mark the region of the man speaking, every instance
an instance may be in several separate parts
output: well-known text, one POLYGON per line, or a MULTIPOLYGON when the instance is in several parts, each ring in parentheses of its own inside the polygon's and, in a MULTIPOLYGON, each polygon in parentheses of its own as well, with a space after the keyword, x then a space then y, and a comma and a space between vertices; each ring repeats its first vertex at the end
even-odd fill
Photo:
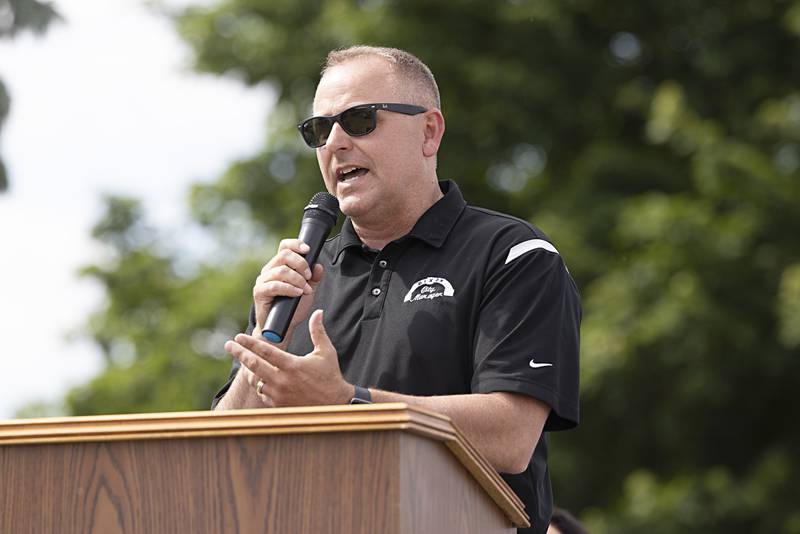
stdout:
POLYGON ((346 217, 341 233, 326 242, 312 270, 303 257, 310 248, 298 239, 285 239, 255 281, 249 329, 224 345, 235 360, 229 381, 214 399, 215 409, 342 404, 353 402, 403 402, 448 415, 471 442, 482 452, 525 503, 533 528, 523 532, 545 533, 551 515, 552 499, 544 432, 571 428, 578 423, 578 370, 580 303, 577 289, 556 247, 536 227, 514 217, 467 205, 455 183, 438 180, 436 157, 445 129, 437 85, 428 67, 409 53, 395 49, 358 46, 329 53, 316 93, 311 117, 298 126, 305 142, 315 150, 326 189, 337 198, 346 217), (300 297, 299 304, 281 344, 268 343, 260 335, 275 297, 300 297))

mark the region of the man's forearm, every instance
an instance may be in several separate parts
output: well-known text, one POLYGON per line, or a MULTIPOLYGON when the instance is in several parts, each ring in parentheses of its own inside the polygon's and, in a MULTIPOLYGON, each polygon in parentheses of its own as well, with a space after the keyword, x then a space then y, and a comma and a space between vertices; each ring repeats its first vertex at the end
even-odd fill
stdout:
POLYGON ((214 410, 225 410, 255 408, 261 408, 265 407, 258 397, 256 393, 246 379, 246 371, 240 369, 230 386, 228 390, 216 406, 214 410))
POLYGON ((550 410, 548 406, 537 400, 523 395, 503 392, 483 394, 471 394, 423 397, 407 395, 374 389, 370 389, 373 402, 403 402, 449 416, 472 444, 479 449, 499 472, 516 473, 523 471, 527 466, 537 443, 550 410))

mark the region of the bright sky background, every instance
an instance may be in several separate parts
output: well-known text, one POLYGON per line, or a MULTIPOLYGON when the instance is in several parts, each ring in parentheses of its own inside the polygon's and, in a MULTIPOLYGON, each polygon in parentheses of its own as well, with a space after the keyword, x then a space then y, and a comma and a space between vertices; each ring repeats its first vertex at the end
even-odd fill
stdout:
MULTIPOLYGON (((274 98, 266 88, 248 89, 234 80, 197 75, 190 70, 190 53, 167 19, 147 8, 143 0, 55 0, 55 5, 66 21, 52 25, 44 37, 25 33, 10 41, 0 41, 0 75, 11 95, 11 114, 0 135, 0 149, 12 184, 9 191, 0 195, 0 420, 11 418, 16 410, 30 401, 58 401, 70 387, 85 382, 101 369, 100 353, 87 339, 67 340, 102 303, 103 293, 94 283, 77 278, 76 270, 103 257, 100 247, 90 239, 90 229, 103 212, 102 193, 126 194, 143 199, 149 221, 175 236, 188 219, 186 195, 190 183, 216 179, 233 160, 253 154, 262 146, 265 120, 274 98)), ((193 2, 172 0, 169 5, 184 5, 193 2)))

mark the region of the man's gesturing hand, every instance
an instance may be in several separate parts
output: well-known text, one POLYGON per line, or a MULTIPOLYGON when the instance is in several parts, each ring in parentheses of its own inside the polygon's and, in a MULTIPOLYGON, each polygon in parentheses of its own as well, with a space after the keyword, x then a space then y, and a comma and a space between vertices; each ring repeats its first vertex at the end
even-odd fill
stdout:
POLYGON ((225 350, 240 361, 242 365, 251 371, 254 379, 263 381, 262 394, 264 403, 269 406, 285 406, 345 404, 353 397, 354 388, 342 378, 337 353, 324 328, 322 310, 316 310, 309 319, 309 330, 314 347, 313 351, 302 357, 291 354, 261 339, 257 333, 252 336, 238 334, 234 340, 226 342, 225 350))

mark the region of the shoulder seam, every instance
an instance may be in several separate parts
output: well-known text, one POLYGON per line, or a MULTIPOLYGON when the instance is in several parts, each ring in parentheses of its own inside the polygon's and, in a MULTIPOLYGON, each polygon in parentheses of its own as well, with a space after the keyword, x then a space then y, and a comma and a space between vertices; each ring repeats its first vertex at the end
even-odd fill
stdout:
MULTIPOLYGON (((524 227, 536 238, 545 238, 543 232, 539 231, 529 222, 521 218, 488 209, 470 205, 466 205, 466 209, 470 209, 480 213, 491 217, 495 217, 500 219, 504 219, 524 227)), ((550 242, 549 238, 544 240, 550 242)))

